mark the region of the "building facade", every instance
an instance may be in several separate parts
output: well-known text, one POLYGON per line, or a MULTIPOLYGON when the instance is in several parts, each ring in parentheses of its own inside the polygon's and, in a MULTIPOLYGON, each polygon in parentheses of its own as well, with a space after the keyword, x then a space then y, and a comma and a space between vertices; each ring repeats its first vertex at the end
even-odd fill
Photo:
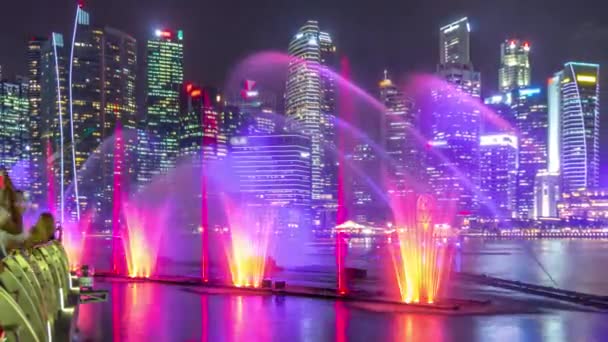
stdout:
POLYGON ((335 59, 336 49, 329 34, 320 30, 317 22, 310 20, 300 28, 289 43, 288 52, 291 58, 288 68, 288 74, 286 87, 285 102, 286 115, 292 119, 298 132, 310 137, 312 149, 311 154, 312 196, 313 204, 316 208, 315 221, 316 225, 331 225, 323 223, 323 217, 331 216, 337 200, 337 159, 334 152, 335 146, 335 77, 330 68, 335 65, 335 59))
POLYGON ((475 71, 470 59, 469 40, 470 25, 467 18, 463 18, 440 29, 441 52, 437 75, 446 82, 432 90, 432 125, 427 156, 428 161, 427 170, 430 185, 440 205, 453 210, 461 216, 468 216, 476 212, 478 208, 479 167, 480 94, 481 90, 480 73, 475 71))
POLYGON ((485 135, 500 133, 505 133, 516 134, 516 116, 512 106, 513 99, 512 92, 496 94, 485 99, 484 102, 485 106, 492 110, 493 114, 497 115, 498 118, 492 115, 488 115, 481 120, 481 127, 480 131, 485 135))
POLYGON ((509 39, 501 44, 501 65, 499 71, 499 91, 506 93, 518 88, 524 88, 529 86, 531 81, 531 72, 529 56, 531 47, 529 42, 516 39, 509 39))
POLYGON ((569 192, 581 189, 596 188, 599 184, 599 127, 600 123, 599 114, 600 109, 599 94, 599 65, 584 63, 571 62, 565 64, 561 79, 561 93, 560 106, 561 110, 560 123, 561 128, 560 137, 561 170, 564 192, 569 192))
POLYGON ((376 152, 371 144, 367 143, 359 143, 354 146, 353 151, 348 158, 353 170, 358 170, 351 173, 349 192, 347 196, 350 205, 347 207, 350 212, 348 214, 351 219, 358 223, 377 224, 382 224, 386 217, 381 196, 382 190, 376 182, 380 178, 379 159, 376 152))
POLYGON ((46 196, 40 206, 56 214, 59 223, 63 223, 65 219, 65 208, 66 200, 65 191, 70 182, 69 162, 67 164, 67 152, 70 145, 69 128, 68 95, 68 70, 69 48, 64 45, 63 35, 56 33, 52 33, 50 38, 41 45, 40 106, 41 124, 40 128, 42 143, 44 151, 44 159, 43 186, 46 190, 46 196))
POLYGON ((131 182, 135 175, 136 121, 136 98, 135 89, 137 69, 137 41, 129 35, 111 27, 100 28, 92 25, 90 14, 84 8, 83 3, 77 6, 71 45, 66 53, 67 85, 66 93, 67 101, 66 129, 58 133, 64 136, 63 163, 64 176, 62 189, 69 190, 63 201, 66 213, 73 219, 77 219, 86 212, 94 217, 100 230, 108 231, 112 226, 112 216, 115 185, 120 176, 120 191, 127 193, 131 182), (119 125, 121 129, 120 137, 114 135, 119 125), (115 149, 120 149, 120 158, 115 157, 115 149))
POLYGON ((517 188, 517 209, 518 217, 524 219, 528 219, 533 217, 534 202, 534 187, 536 176, 538 172, 547 168, 548 153, 547 149, 548 117, 546 99, 540 88, 522 88, 513 91, 513 109, 516 115, 516 126, 519 133, 519 146, 517 188))
POLYGON ((389 77, 386 71, 384 78, 379 84, 380 92, 380 100, 387 110, 382 114, 381 135, 381 141, 388 156, 383 167, 387 177, 387 190, 389 195, 404 196, 416 192, 418 185, 424 179, 423 166, 422 145, 415 134, 417 126, 418 113, 413 101, 407 97, 389 77))
POLYGON ((68 175, 70 186, 70 200, 66 203, 69 214, 72 219, 78 219, 81 213, 90 209, 95 210, 97 214, 101 213, 103 194, 103 172, 98 172, 102 167, 102 153, 99 149, 102 141, 101 110, 101 96, 103 92, 101 56, 103 31, 92 26, 90 22, 90 14, 79 5, 77 12, 70 50, 70 57, 68 67, 68 107, 70 122, 68 133, 70 141, 70 148, 66 156, 68 175))
POLYGON ((582 220, 608 222, 608 189, 596 189, 577 190, 570 192, 562 192, 562 198, 558 204, 558 212, 560 218, 570 220, 582 220))
POLYGON ((29 121, 30 117, 28 91, 28 85, 26 80, 18 80, 15 82, 10 82, 4 81, 0 82, 0 128, 0 165, 4 168, 9 171, 12 180, 17 189, 27 191, 31 191, 31 173, 32 169, 31 162, 30 129, 29 121))
POLYGON ((516 135, 509 134, 480 135, 480 191, 481 195, 479 216, 484 217, 502 219, 512 218, 515 211, 516 205, 517 168, 518 148, 518 140, 516 135))
POLYGON ((534 212, 533 219, 558 218, 557 204, 561 197, 561 179, 559 173, 551 172, 546 170, 542 170, 537 173, 535 182, 534 203, 534 212))
POLYGON ((561 150, 560 146, 561 142, 561 90, 562 72, 558 72, 548 79, 547 92, 548 118, 548 137, 547 141, 548 145, 548 172, 555 173, 560 173, 561 169, 561 150))
POLYGON ((217 159, 219 151, 220 117, 219 113, 220 109, 211 98, 212 97, 208 91, 198 86, 191 83, 186 83, 183 88, 180 103, 181 108, 180 113, 179 138, 178 142, 179 146, 179 158, 188 158, 194 162, 199 163, 204 159, 217 159))
POLYGON ((300 228, 309 228, 311 219, 312 183, 310 170, 311 166, 311 144, 310 137, 298 134, 279 133, 267 135, 254 135, 239 137, 233 137, 230 142, 230 151, 232 167, 236 175, 239 187, 239 191, 245 204, 250 207, 265 210, 272 208, 278 215, 278 227, 282 232, 295 233, 300 228))
POLYGON ((46 191, 44 176, 45 169, 44 146, 42 136, 41 88, 42 76, 42 47, 48 39, 40 37, 33 37, 28 43, 27 49, 28 69, 28 90, 30 117, 29 121, 31 165, 32 168, 31 197, 32 202, 38 205, 44 202, 44 198, 46 191))
POLYGON ((140 186, 149 183, 154 176, 167 173, 174 168, 179 152, 178 134, 180 105, 180 94, 183 84, 183 32, 179 30, 156 30, 153 37, 147 41, 146 50, 146 109, 144 133, 140 134, 140 141, 138 145, 138 170, 137 180, 140 186))
POLYGON ((466 64, 470 63, 470 24, 467 17, 465 17, 440 28, 440 38, 439 42, 440 60, 440 64, 466 64))
POLYGON ((130 35, 113 28, 105 27, 103 32, 101 43, 101 71, 102 89, 100 105, 101 146, 102 188, 100 203, 105 230, 112 228, 111 216, 113 206, 115 178, 121 180, 120 191, 126 194, 130 192, 136 176, 137 134, 137 114, 136 91, 138 58, 137 53, 137 40, 130 35), (120 136, 114 135, 120 126, 120 136), (120 147, 117 139, 122 139, 120 147), (118 162, 122 165, 114 165, 118 162))

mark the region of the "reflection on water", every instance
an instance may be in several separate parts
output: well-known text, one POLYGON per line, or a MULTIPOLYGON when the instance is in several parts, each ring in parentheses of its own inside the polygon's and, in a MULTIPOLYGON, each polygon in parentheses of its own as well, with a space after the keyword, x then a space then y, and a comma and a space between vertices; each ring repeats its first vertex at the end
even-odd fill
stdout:
POLYGON ((335 330, 336 328, 335 337, 335 342, 346 342, 348 333, 348 311, 344 302, 340 301, 336 301, 334 305, 335 309, 335 330))
POLYGON ((597 270, 608 263, 608 240, 559 239, 531 240, 481 240, 474 239, 466 241, 463 245, 461 261, 457 261, 462 271, 487 274, 498 277, 549 286, 555 286, 551 278, 555 281, 558 287, 570 290, 604 295, 608 295, 608 277, 597 270))
MULTIPOLYGON (((144 283, 113 282, 96 284, 112 292, 109 303, 89 304, 81 307, 78 324, 84 340, 95 341, 374 341, 535 341, 539 340, 562 341, 601 341, 601 336, 608 336, 608 325, 604 324, 607 317, 603 314, 552 309, 536 314, 457 316, 414 314, 393 311, 380 307, 307 298, 271 296, 252 296, 223 293, 201 294, 183 287, 144 283)), ((506 278, 550 285, 550 281, 534 259, 543 265, 561 287, 606 294, 608 290, 608 278, 600 271, 608 262, 608 241, 594 240, 491 241, 471 240, 464 242, 461 254, 455 259, 456 267, 468 272, 485 273, 506 278)), ((361 255, 356 264, 374 264, 381 260, 372 256, 378 254, 371 245, 349 255, 361 255)), ((307 257, 322 260, 331 254, 307 257)))
POLYGON ((567 311, 559 311, 535 314, 460 316, 417 314, 390 311, 381 307, 298 297, 288 297, 232 295, 226 293, 200 294, 180 287, 148 283, 132 284, 116 282, 104 286, 111 291, 112 302, 104 304, 90 304, 83 306, 78 321, 84 340, 95 341, 333 341, 343 342, 350 341, 533 341, 541 340, 560 341, 582 340, 586 341, 599 340, 598 336, 606 336, 608 332, 604 314, 567 311))

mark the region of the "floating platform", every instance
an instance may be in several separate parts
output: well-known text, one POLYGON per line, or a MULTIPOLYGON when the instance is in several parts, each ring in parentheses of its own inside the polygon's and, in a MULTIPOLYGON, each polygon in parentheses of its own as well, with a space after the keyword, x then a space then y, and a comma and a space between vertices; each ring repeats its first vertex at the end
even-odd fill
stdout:
POLYGON ((188 291, 201 294, 224 294, 247 295, 277 296, 281 297, 290 296, 305 297, 365 304, 369 304, 389 306, 399 311, 423 313, 452 314, 486 314, 492 312, 492 302, 488 300, 483 301, 468 299, 443 298, 432 304, 422 303, 405 303, 397 299, 365 291, 359 291, 341 294, 334 288, 303 286, 291 285, 281 281, 274 281, 266 283, 264 287, 252 287, 236 286, 220 280, 212 280, 204 282, 197 278, 189 277, 165 276, 159 277, 141 278, 118 275, 107 272, 97 272, 94 277, 110 281, 119 281, 140 283, 145 282, 173 285, 186 286, 188 291))

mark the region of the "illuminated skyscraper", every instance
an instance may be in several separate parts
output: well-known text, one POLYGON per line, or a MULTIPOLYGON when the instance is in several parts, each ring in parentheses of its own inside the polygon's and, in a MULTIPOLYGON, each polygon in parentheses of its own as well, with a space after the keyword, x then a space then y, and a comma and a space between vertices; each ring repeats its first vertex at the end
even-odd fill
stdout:
POLYGON ((432 109, 432 127, 430 137, 427 171, 430 185, 439 203, 446 208, 454 208, 458 213, 466 216, 477 211, 479 178, 479 140, 480 120, 479 101, 481 84, 480 73, 475 71, 469 57, 469 24, 467 18, 463 18, 440 29, 440 62, 437 74, 447 82, 432 91, 433 102, 432 109))
POLYGON ((66 167, 70 176, 66 178, 71 186, 70 200, 67 205, 67 209, 72 217, 76 218, 87 208, 101 209, 103 172, 89 172, 88 167, 92 167, 97 171, 101 165, 101 155, 100 151, 95 152, 102 142, 101 108, 101 98, 103 91, 101 56, 103 31, 90 25, 90 14, 83 9, 81 4, 77 9, 70 55, 68 95, 69 101, 68 105, 70 121, 69 133, 70 139, 70 149, 66 155, 66 167), (86 160, 92 161, 85 165, 86 160), (77 202, 79 207, 74 206, 77 202))
MULTIPOLYGON (((91 25, 90 16, 84 9, 84 4, 79 1, 74 20, 74 30, 68 43, 61 34, 53 33, 50 39, 33 38, 28 45, 29 66, 30 105, 32 109, 31 131, 32 135, 33 183, 34 200, 45 208, 51 205, 62 213, 59 222, 69 217, 76 219, 83 210, 95 209, 99 219, 104 220, 111 209, 114 163, 112 138, 117 122, 121 122, 122 128, 135 128, 135 116, 136 40, 113 28, 98 29, 91 25), (51 201, 44 195, 48 191, 57 196, 57 201, 51 201)), ((125 135, 126 156, 134 155, 133 150, 136 144, 134 131, 125 135)), ((131 162, 122 169, 132 175, 135 164, 131 162)))
POLYGON ((382 118, 381 134, 383 143, 387 153, 390 157, 385 166, 389 182, 388 191, 390 195, 404 196, 409 193, 413 193, 417 185, 422 179, 422 160, 420 144, 413 132, 416 127, 417 113, 412 100, 406 97, 400 89, 391 81, 386 71, 384 78, 379 84, 381 101, 387 109, 382 118))
POLYGON ((468 64, 471 62, 470 55, 470 24, 467 17, 464 17, 450 24, 440 28, 440 64, 468 64))
POLYGON ((480 203, 480 215, 486 217, 503 219, 512 217, 516 207, 517 164, 518 152, 518 144, 516 135, 506 134, 480 135, 480 192, 482 196, 480 203))
POLYGON ((42 136, 42 118, 41 105, 42 47, 48 39, 46 38, 33 37, 28 43, 27 51, 28 65, 28 89, 30 118, 29 122, 30 138, 30 148, 32 172, 31 195, 33 203, 40 204, 43 202, 45 193, 44 174, 45 169, 44 160, 44 146, 42 136))
MULTIPOLYGON (((292 58, 289 64, 285 98, 286 104, 286 115, 293 119, 299 127, 299 132, 310 137, 312 149, 311 155, 312 173, 312 197, 314 205, 318 208, 317 212, 326 212, 324 208, 329 208, 336 203, 337 179, 336 159, 331 151, 335 145, 335 130, 334 126, 335 104, 335 79, 329 70, 335 63, 336 49, 329 34, 321 31, 316 21, 310 20, 300 28, 290 42, 288 52, 292 58)), ((317 217, 315 223, 320 225, 322 220, 317 217)))
POLYGON ((146 185, 155 175, 165 174, 174 167, 179 150, 178 134, 180 105, 180 93, 183 83, 183 32, 179 30, 156 30, 153 38, 147 40, 146 55, 146 110, 145 127, 146 141, 140 141, 138 148, 138 174, 137 178, 140 185, 146 185))
POLYGON ((600 106, 599 99, 599 65, 584 63, 571 62, 565 64, 561 79, 561 92, 560 105, 561 109, 560 128, 561 171, 563 182, 563 192, 569 192, 577 190, 594 188, 599 185, 599 110, 600 106))
POLYGON ((230 144, 231 160, 243 200, 248 206, 265 210, 274 210, 278 215, 278 226, 285 232, 293 232, 302 227, 308 228, 310 224, 311 186, 310 159, 311 155, 310 138, 304 135, 284 133, 238 137, 232 137, 230 144))
POLYGON ((493 113, 499 116, 502 121, 490 116, 483 118, 481 124, 481 132, 485 135, 499 133, 505 133, 516 134, 516 121, 515 114, 512 107, 512 93, 510 92, 497 94, 487 98, 484 101, 485 106, 491 109, 493 113))
POLYGON ((112 227, 111 218, 113 199, 115 172, 121 171, 121 191, 127 194, 130 190, 130 184, 135 178, 137 148, 136 121, 137 108, 135 91, 137 68, 137 42, 132 36, 115 29, 106 27, 103 31, 101 47, 101 78, 104 82, 100 104, 100 113, 101 139, 103 143, 113 142, 112 147, 106 145, 101 155, 102 171, 103 178, 101 198, 101 208, 106 230, 112 227), (116 141, 114 135, 116 128, 120 125, 123 148, 121 160, 115 158, 116 141), (115 162, 123 163, 120 167, 114 166, 115 162))
POLYGON ((191 158, 192 160, 200 162, 204 154, 204 159, 215 159, 218 155, 219 116, 218 111, 222 108, 218 108, 211 99, 209 92, 191 83, 184 84, 181 96, 181 104, 179 140, 179 158, 191 158), (204 145, 204 149, 200 148, 204 145))
POLYGON ((135 88, 137 68, 137 42, 133 37, 113 28, 97 28, 91 24, 91 17, 81 1, 77 7, 70 54, 68 95, 69 101, 69 127, 67 131, 70 138, 70 149, 66 151, 66 179, 72 190, 71 196, 78 196, 78 207, 72 205, 70 200, 67 208, 72 216, 77 217, 86 210, 95 209, 96 217, 106 230, 112 227, 111 218, 115 172, 119 169, 122 174, 121 191, 128 191, 128 180, 134 176, 136 137, 135 130, 136 116, 135 88), (115 142, 114 137, 115 129, 119 124, 122 129, 124 156, 123 160, 114 159, 115 142), (124 163, 120 166, 114 166, 115 162, 124 163))
POLYGON ((529 87, 531 78, 529 55, 530 49, 530 43, 516 39, 509 39, 501 44, 501 65, 499 71, 499 89, 503 92, 508 92, 518 88, 529 87))
POLYGON ((359 223, 374 223, 383 224, 385 221, 385 213, 383 209, 383 202, 379 195, 380 189, 375 186, 376 184, 373 180, 380 179, 379 166, 380 161, 373 147, 368 143, 360 143, 355 145, 352 154, 348 157, 353 168, 359 171, 351 173, 352 180, 348 195, 351 206, 348 208, 352 211, 349 214, 353 220, 359 223))
POLYGON ((22 190, 29 191, 31 186, 30 146, 29 141, 30 134, 29 129, 29 114, 28 83, 19 81, 15 82, 8 82, 4 81, 0 82, 0 128, 0 165, 8 170, 15 171, 11 174, 12 180, 17 188, 22 190))
POLYGON ((58 213, 58 220, 61 224, 64 220, 65 190, 71 174, 66 166, 67 149, 70 144, 69 131, 69 115, 67 107, 68 101, 68 56, 69 51, 64 45, 64 40, 62 35, 58 33, 52 33, 51 38, 43 43, 41 47, 41 62, 40 101, 41 123, 40 129, 43 147, 45 151, 45 172, 43 173, 44 183, 43 187, 47 192, 46 200, 42 207, 49 209, 56 209, 58 213), (55 189, 54 193, 48 193, 49 189, 55 189), (51 159, 47 160, 50 152, 51 159))
POLYGON ((277 99, 275 93, 259 88, 256 81, 252 80, 243 80, 241 90, 236 94, 230 94, 227 102, 231 105, 239 107, 242 111, 247 113, 262 112, 270 112, 277 113, 277 99))
POLYGON ((519 135, 519 151, 518 164, 519 162, 517 185, 517 209, 518 217, 525 219, 532 218, 534 206, 534 187, 536 176, 538 172, 547 168, 548 156, 547 147, 548 125, 548 117, 546 99, 543 95, 540 88, 522 88, 513 91, 513 109, 516 115, 516 124, 519 135))
MULTIPOLYGON (((202 179, 203 167, 209 165, 210 161, 225 157, 225 151, 224 140, 220 146, 219 123, 220 116, 219 111, 223 109, 218 105, 219 100, 214 89, 204 88, 187 81, 183 86, 180 96, 180 108, 178 137, 179 151, 179 160, 193 166, 182 172, 192 172, 187 177, 197 180, 202 179)), ((181 210, 176 217, 177 223, 184 226, 190 231, 195 232, 201 224, 200 210, 181 210)), ((202 184, 201 187, 190 188, 180 199, 192 208, 198 208, 202 202, 202 184)), ((218 195, 207 191, 207 198, 218 195)))
POLYGON ((226 108, 229 108, 224 118, 225 127, 225 131, 230 131, 229 136, 239 136, 252 134, 256 135, 265 134, 272 134, 285 127, 276 127, 280 124, 285 124, 285 120, 277 120, 276 108, 276 97, 274 93, 260 89, 256 86, 256 82, 251 80, 247 80, 243 82, 243 86, 238 95, 233 94, 227 102, 226 108))

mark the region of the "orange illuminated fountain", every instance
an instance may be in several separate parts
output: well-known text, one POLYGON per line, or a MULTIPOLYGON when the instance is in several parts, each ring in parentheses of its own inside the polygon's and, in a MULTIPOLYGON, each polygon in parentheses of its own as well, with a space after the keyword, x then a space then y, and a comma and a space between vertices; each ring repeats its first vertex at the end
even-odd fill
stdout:
POLYGON ((451 254, 449 246, 436 240, 433 220, 434 202, 432 196, 424 195, 418 198, 414 209, 405 207, 403 202, 393 206, 396 224, 396 232, 398 239, 398 247, 390 250, 396 278, 402 301, 406 303, 423 303, 432 304, 436 302, 445 276, 449 273, 451 261, 451 254))
POLYGON ((124 231, 121 235, 125 256, 127 275, 132 278, 149 278, 153 273, 155 268, 160 239, 158 228, 167 223, 167 209, 155 210, 153 216, 151 211, 143 210, 129 205, 125 205, 124 213, 125 217, 125 227, 124 231))
POLYGON ((267 272, 267 261, 271 231, 274 223, 273 216, 269 212, 259 215, 255 215, 251 212, 245 213, 241 213, 237 219, 233 218, 230 224, 231 235, 228 244, 225 248, 231 277, 233 285, 237 287, 261 287, 262 282, 267 272))

